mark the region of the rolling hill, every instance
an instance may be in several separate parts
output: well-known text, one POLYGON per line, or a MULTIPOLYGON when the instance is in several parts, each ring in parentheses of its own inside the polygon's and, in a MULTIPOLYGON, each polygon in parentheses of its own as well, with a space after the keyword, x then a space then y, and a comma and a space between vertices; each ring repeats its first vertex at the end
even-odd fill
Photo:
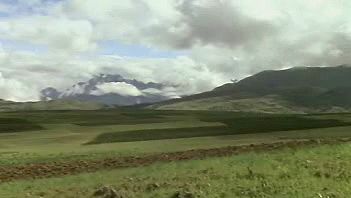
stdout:
POLYGON ((347 65, 332 67, 298 67, 289 69, 264 71, 235 83, 229 83, 222 86, 218 87, 211 91, 159 103, 148 106, 148 108, 158 109, 179 110, 221 110, 251 112, 278 113, 316 113, 349 112, 351 109, 351 67, 347 65))
POLYGON ((17 102, 2 100, 0 98, 0 112, 19 111, 26 111, 47 110, 96 110, 101 109, 106 107, 107 106, 97 103, 84 101, 62 100, 43 101, 33 102, 17 102))

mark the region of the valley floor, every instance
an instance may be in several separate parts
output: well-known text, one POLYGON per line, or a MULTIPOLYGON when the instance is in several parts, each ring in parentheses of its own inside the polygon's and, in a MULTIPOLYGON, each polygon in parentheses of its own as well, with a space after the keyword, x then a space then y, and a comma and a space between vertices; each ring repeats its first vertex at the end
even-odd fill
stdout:
POLYGON ((347 197, 351 188, 351 173, 349 169, 351 156, 351 114, 299 115, 277 115, 224 112, 184 111, 123 110, 102 111, 44 111, 0 113, 0 197, 90 197, 102 186, 109 186, 124 197, 168 197, 172 198, 185 197, 347 197))

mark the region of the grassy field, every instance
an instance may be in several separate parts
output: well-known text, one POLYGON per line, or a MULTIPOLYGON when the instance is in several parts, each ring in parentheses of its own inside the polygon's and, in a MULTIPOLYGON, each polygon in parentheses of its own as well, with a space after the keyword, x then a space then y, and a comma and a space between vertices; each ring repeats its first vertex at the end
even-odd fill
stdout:
POLYGON ((289 117, 250 117, 220 118, 214 118, 212 117, 203 119, 209 122, 220 122, 224 125, 212 127, 211 126, 203 127, 180 128, 164 129, 149 129, 121 132, 103 133, 87 144, 96 144, 116 142, 121 142, 144 141, 151 140, 170 139, 185 138, 209 136, 219 136, 240 134, 261 133, 280 131, 285 131, 302 129, 323 128, 337 126, 349 125, 350 123, 327 119, 323 120, 311 119, 296 117, 289 117))
POLYGON ((198 197, 214 198, 221 197, 244 197, 250 198, 255 197, 259 198, 264 197, 299 197, 303 198, 326 197, 348 197, 351 192, 350 183, 351 173, 350 169, 351 147, 350 143, 341 145, 310 147, 295 150, 287 149, 265 153, 251 153, 230 157, 212 158, 204 160, 196 160, 184 162, 160 163, 148 167, 132 168, 104 171, 73 176, 66 176, 61 178, 43 179, 32 181, 18 181, 0 185, 0 197, 7 197, 40 197, 73 197, 77 198, 90 197, 100 186, 109 185, 126 197, 143 197, 147 198, 198 197))
POLYGON ((330 118, 318 115, 310 116, 296 116, 223 112, 185 111, 161 111, 120 109, 122 110, 90 111, 41 111, 0 113, 0 120, 8 120, 12 122, 0 122, 0 132, 0 165, 37 162, 54 160, 83 159, 125 155, 177 151, 201 148, 208 148, 251 143, 277 141, 281 139, 335 136, 348 136, 350 121, 339 119, 334 116, 330 118), (88 143, 100 143, 98 144, 86 144, 88 143))
MULTIPOLYGON (((277 142, 296 139, 316 139, 346 137, 351 137, 351 114, 280 115, 208 111, 163 111, 128 109, 118 109, 114 110, 84 111, 46 111, 4 112, 0 113, 0 167, 53 162, 67 162, 81 160, 93 160, 126 156, 141 156, 149 154, 240 145, 277 142)), ((315 184, 310 192, 303 188, 303 184, 318 181, 319 177, 311 177, 308 168, 295 178, 300 168, 299 161, 309 160, 317 164, 319 157, 322 163, 332 163, 343 168, 349 165, 347 159, 351 150, 348 144, 331 146, 323 146, 298 150, 287 150, 256 154, 252 153, 233 157, 208 159, 201 161, 177 162, 153 165, 149 167, 104 171, 80 175, 30 181, 18 181, 0 184, 0 197, 22 197, 26 194, 30 197, 37 197, 44 193, 46 197, 88 197, 99 185, 110 184, 132 197, 170 197, 176 190, 185 191, 200 197, 317 197, 319 192, 326 198, 328 193, 333 193, 338 197, 343 197, 348 191, 344 188, 348 181, 347 177, 340 180, 340 186, 331 183, 332 177, 315 184), (335 185, 335 190, 317 190, 328 185, 335 185), (291 175, 281 179, 279 171, 291 175), (155 185, 157 190, 144 190, 155 185), (297 190, 293 192, 292 185, 298 185, 297 190), (304 182, 298 183, 303 177, 308 177, 304 182), (333 158, 327 159, 329 154, 333 158)))

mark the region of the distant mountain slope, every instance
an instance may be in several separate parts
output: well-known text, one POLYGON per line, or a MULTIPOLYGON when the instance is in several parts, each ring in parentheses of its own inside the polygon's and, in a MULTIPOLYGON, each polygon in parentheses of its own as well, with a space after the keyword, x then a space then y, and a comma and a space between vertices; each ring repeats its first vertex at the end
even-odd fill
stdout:
POLYGON ((161 101, 169 99, 169 97, 163 95, 161 90, 164 86, 164 85, 157 83, 150 82, 146 83, 133 79, 133 80, 124 78, 119 75, 108 75, 100 74, 102 75, 95 76, 87 82, 80 82, 74 85, 70 88, 62 92, 55 89, 56 88, 49 87, 41 91, 41 98, 43 101, 63 99, 69 100, 88 101, 96 102, 109 105, 118 105, 122 106, 139 104, 146 103, 152 103, 161 101))
POLYGON ((10 101, 0 100, 0 112, 9 111, 24 111, 45 110, 96 110, 104 108, 106 106, 97 103, 89 102, 76 101, 60 100, 47 101, 31 102, 14 102, 10 101))
POLYGON ((262 112, 279 113, 297 113, 330 112, 345 112, 351 110, 351 67, 345 65, 334 67, 301 67, 283 70, 269 71, 264 71, 235 83, 226 84, 211 91, 178 99, 163 102, 149 106, 149 108, 162 109, 175 109, 208 110, 212 109, 221 110, 262 112))

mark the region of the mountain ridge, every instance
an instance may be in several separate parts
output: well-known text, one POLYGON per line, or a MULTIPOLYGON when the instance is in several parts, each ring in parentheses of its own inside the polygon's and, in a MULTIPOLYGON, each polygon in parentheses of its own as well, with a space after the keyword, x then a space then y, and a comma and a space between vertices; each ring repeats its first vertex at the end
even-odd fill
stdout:
POLYGON ((143 103, 152 103, 161 101, 169 99, 169 97, 162 94, 162 89, 166 86, 160 83, 148 82, 147 83, 133 79, 127 79, 117 74, 112 75, 110 74, 101 74, 94 76, 89 80, 85 82, 80 82, 67 89, 64 91, 59 91, 55 88, 51 87, 46 88, 41 91, 41 100, 45 101, 54 100, 58 100, 62 99, 71 100, 85 101, 96 102, 103 104, 109 105, 126 106, 138 104, 143 103))
POLYGON ((202 110, 214 110, 243 111, 254 111, 270 113, 313 113, 342 111, 340 112, 350 111, 351 107, 351 68, 348 64, 334 67, 303 67, 280 70, 270 70, 264 71, 243 79, 237 82, 225 84, 210 91, 178 99, 171 100, 151 105, 147 108, 162 109, 202 110), (244 101, 251 103, 251 108, 243 103, 244 101))

